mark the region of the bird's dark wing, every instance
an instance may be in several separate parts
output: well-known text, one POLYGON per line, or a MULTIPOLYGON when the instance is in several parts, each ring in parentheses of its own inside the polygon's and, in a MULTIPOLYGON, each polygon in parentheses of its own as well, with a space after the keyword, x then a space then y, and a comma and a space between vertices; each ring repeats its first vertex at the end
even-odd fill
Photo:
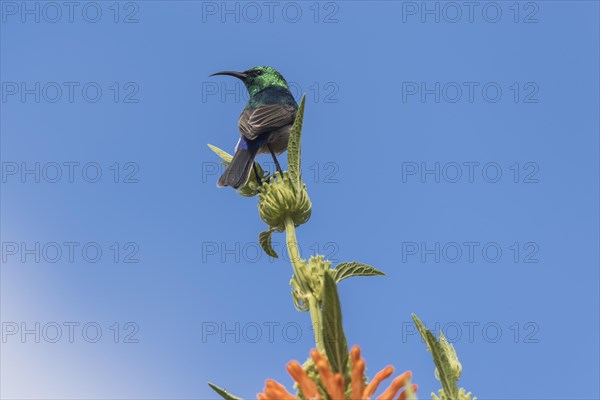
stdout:
POLYGON ((252 140, 256 139, 260 134, 292 124, 294 120, 296 112, 296 108, 290 105, 284 104, 268 104, 252 109, 246 110, 240 115, 238 126, 240 131, 247 139, 252 140))

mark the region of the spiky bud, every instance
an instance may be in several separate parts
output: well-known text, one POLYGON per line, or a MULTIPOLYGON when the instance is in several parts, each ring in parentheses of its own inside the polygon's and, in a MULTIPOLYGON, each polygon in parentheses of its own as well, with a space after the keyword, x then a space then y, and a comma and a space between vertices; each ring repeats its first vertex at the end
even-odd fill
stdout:
POLYGON ((282 174, 277 173, 271 177, 268 181, 264 181, 262 185, 259 189, 259 202, 258 206, 261 219, 272 228, 282 232, 285 228, 285 221, 286 217, 290 217, 296 227, 301 225, 309 220, 312 206, 304 184, 294 182, 287 171, 282 174))
POLYGON ((324 278, 323 276, 329 269, 330 271, 331 261, 326 261, 322 255, 311 256, 307 263, 307 267, 306 275, 308 283, 311 289, 313 294, 320 303, 322 299, 322 291, 324 278))

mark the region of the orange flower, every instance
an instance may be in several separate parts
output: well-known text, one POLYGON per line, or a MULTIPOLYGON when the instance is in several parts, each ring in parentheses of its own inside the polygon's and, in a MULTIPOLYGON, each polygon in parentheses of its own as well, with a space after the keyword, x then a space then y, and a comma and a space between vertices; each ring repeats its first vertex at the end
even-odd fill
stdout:
MULTIPOLYGON (((352 364, 349 400, 370 400, 382 381, 390 377, 394 371, 393 366, 388 366, 375 375, 375 376, 365 388, 364 381, 365 362, 361 355, 359 346, 354 346, 350 353, 352 364)), ((320 379, 329 399, 334 400, 346 400, 344 379, 341 373, 333 373, 329 363, 323 354, 315 350, 311 350, 311 357, 317 369, 320 379)), ((290 375, 297 383, 304 398, 308 400, 321 400, 321 396, 316 382, 311 379, 297 361, 291 361, 287 366, 287 370, 290 375)), ((379 396, 376 400, 393 400, 398 392, 402 391, 396 400, 406 400, 409 393, 416 393, 417 385, 412 384, 405 390, 410 383, 412 372, 407 371, 394 379, 389 387, 379 396)), ((298 398, 287 391, 284 386, 272 380, 267 380, 263 393, 257 395, 258 400, 298 400, 298 398)))

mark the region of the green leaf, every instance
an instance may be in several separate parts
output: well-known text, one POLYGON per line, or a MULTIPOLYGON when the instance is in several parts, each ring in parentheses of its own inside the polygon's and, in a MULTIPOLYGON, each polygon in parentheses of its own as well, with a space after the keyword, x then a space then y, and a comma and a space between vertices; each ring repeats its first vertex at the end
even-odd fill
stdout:
POLYGON ((290 136, 288 142, 288 170, 294 182, 300 182, 301 176, 301 168, 300 155, 301 151, 300 146, 303 121, 303 117, 305 102, 305 95, 303 95, 295 119, 294 123, 291 129, 290 136))
POLYGON ((229 393, 225 390, 209 382, 208 385, 224 399, 227 400, 242 400, 242 399, 229 393))
POLYGON ((334 372, 341 372, 345 377, 347 374, 347 367, 349 354, 347 342, 343 330, 341 308, 335 281, 329 273, 324 273, 323 291, 322 298, 323 298, 322 307, 323 343, 326 355, 334 372))
POLYGON ((233 156, 230 155, 230 154, 219 148, 210 144, 208 144, 208 147, 214 152, 224 161, 228 163, 232 161, 233 156))
POLYGON ((351 262, 346 262, 338 264, 331 272, 335 281, 339 282, 344 279, 354 276, 378 276, 385 275, 384 273, 369 265, 358 262, 353 261, 351 262))
POLYGON ((278 258, 278 256, 274 249, 273 250, 272 244, 271 237, 274 230, 270 229, 268 230, 260 233, 259 236, 259 242, 264 252, 268 255, 274 258, 278 258))
POLYGON ((413 320, 419 332, 426 343, 429 351, 432 353, 434 363, 437 369, 438 375, 445 394, 450 400, 454 400, 458 399, 459 391, 457 384, 457 378, 449 355, 444 347, 435 337, 423 324, 419 318, 414 314, 412 314, 413 320))

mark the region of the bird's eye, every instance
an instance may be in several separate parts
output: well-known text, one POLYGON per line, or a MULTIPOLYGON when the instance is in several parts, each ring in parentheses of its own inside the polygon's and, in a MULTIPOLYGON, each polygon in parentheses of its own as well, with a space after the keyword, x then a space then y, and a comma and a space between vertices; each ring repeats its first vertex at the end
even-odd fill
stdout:
POLYGON ((263 72, 259 70, 260 71, 256 71, 255 74, 255 76, 259 76, 262 75, 263 72))

